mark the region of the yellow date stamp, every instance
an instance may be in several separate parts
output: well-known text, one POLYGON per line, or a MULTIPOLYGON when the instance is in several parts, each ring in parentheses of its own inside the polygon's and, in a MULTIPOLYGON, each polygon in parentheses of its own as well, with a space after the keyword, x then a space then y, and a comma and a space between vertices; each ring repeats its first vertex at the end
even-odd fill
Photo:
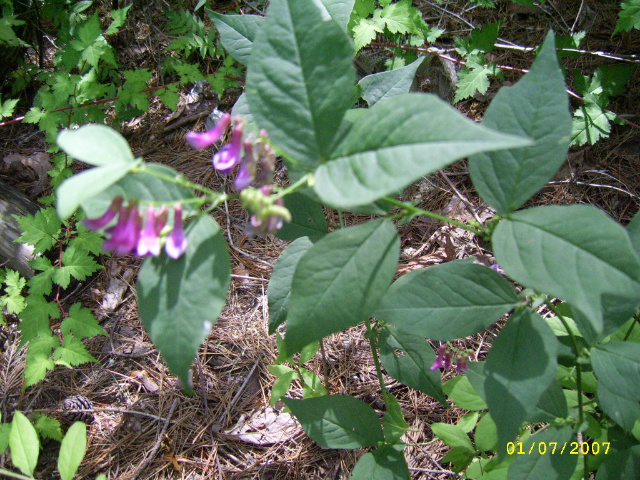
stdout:
POLYGON ((602 453, 606 455, 609 451, 610 446, 610 442, 575 442, 533 442, 529 445, 524 446, 523 442, 507 442, 506 449, 508 455, 525 455, 529 454, 548 455, 561 454, 580 455, 578 454, 586 455, 590 454, 597 455, 602 453))

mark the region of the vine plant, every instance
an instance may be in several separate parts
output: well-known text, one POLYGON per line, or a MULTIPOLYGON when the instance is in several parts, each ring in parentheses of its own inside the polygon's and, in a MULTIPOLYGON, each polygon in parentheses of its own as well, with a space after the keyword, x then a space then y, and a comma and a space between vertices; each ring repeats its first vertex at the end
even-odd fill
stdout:
POLYGON ((285 395, 293 378, 304 378, 305 397, 282 397, 311 439, 328 448, 368 448, 353 470, 352 479, 408 479, 410 473, 403 453, 406 424, 398 401, 385 386, 383 372, 446 403, 446 396, 472 412, 463 425, 434 424, 433 431, 453 448, 446 459, 469 479, 582 478, 597 470, 596 479, 634 478, 640 456, 640 329, 636 316, 640 298, 640 216, 624 228, 595 207, 584 205, 520 208, 553 177, 565 158, 571 138, 572 121, 563 76, 557 61, 554 33, 549 33, 528 73, 514 86, 500 89, 479 125, 430 94, 405 94, 396 77, 373 75, 362 89, 369 108, 354 108, 353 45, 347 30, 354 2, 330 0, 272 0, 266 17, 212 14, 224 46, 237 61, 247 66, 246 90, 231 115, 225 115, 212 131, 187 135, 193 148, 208 148, 231 127, 231 142, 213 156, 213 166, 226 174, 235 172, 235 192, 217 192, 190 182, 167 167, 147 163, 133 156, 124 138, 106 126, 92 125, 59 133, 57 144, 72 157, 96 167, 67 179, 58 190, 56 209, 64 221, 81 206, 96 228, 107 228, 111 250, 145 254, 137 285, 140 317, 171 370, 191 392, 188 369, 224 304, 229 283, 229 258, 224 236, 209 212, 230 198, 237 198, 252 212, 251 227, 259 231, 276 231, 286 219, 289 239, 297 236, 277 261, 268 289, 270 332, 285 329, 278 343, 282 361, 303 350, 305 359, 323 337, 364 322, 385 406, 381 413, 359 399, 328 393, 300 368, 273 367, 280 380, 275 396, 285 395), (425 216, 448 221, 490 241, 501 272, 464 259, 411 272, 394 281, 401 246, 394 222, 425 216), (411 183, 467 156, 470 176, 481 198, 498 212, 488 224, 463 224, 396 199, 395 194, 411 183), (484 362, 473 362, 448 347, 446 341, 478 333, 505 315, 509 316, 484 362), (321 206, 370 214, 375 218, 364 223, 327 232, 321 206), (286 160, 291 184, 285 187, 272 186, 270 174, 276 153, 286 160), (439 369, 453 364, 466 373, 442 385, 439 369), (544 303, 555 315, 545 320, 535 309, 544 303), (445 342, 436 355, 425 339, 445 342), (526 287, 516 291, 508 278, 526 287))

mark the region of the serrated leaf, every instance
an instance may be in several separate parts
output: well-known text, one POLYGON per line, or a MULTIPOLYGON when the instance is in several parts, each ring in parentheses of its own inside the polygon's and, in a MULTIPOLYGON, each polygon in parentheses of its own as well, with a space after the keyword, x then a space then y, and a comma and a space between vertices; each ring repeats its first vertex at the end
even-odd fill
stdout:
POLYGON ((611 122, 616 117, 613 112, 603 109, 600 105, 589 102, 579 107, 574 113, 572 130, 571 135, 571 145, 582 145, 587 143, 591 145, 595 144, 600 138, 607 138, 611 131, 611 122))
POLYGON ((363 455, 356 464, 351 475, 350 480, 409 480, 410 475, 407 463, 404 454, 404 445, 385 445, 370 452, 363 455))
MULTIPOLYGON (((49 265, 50 268, 42 268, 43 271, 33 276, 27 283, 29 287, 29 295, 48 295, 52 292, 53 286, 53 282, 54 266, 49 265)), ((50 262, 47 258, 45 262, 50 262)), ((37 260, 45 257, 39 257, 37 260)))
POLYGON ((86 425, 81 422, 75 422, 68 430, 61 443, 58 461, 58 469, 62 480, 72 480, 85 455, 87 443, 86 430, 86 425))
POLYGON ((9 436, 9 446, 11 453, 11 460, 13 465, 26 475, 33 476, 37 464, 39 453, 40 443, 35 429, 26 416, 19 411, 15 411, 11 425, 11 430, 9 436))
POLYGON ((520 427, 555 377, 558 343, 551 329, 538 314, 526 307, 514 313, 493 343, 484 368, 485 379, 484 386, 487 404, 497 427, 500 453, 505 454, 507 442, 513 441, 520 427))
POLYGON ((412 31, 413 24, 410 13, 411 3, 409 0, 402 0, 395 3, 391 3, 385 6, 382 11, 380 17, 384 20, 386 28, 393 34, 405 34, 412 31))
POLYGON ((76 338, 80 338, 90 337, 98 335, 108 335, 99 324, 96 318, 90 310, 82 307, 80 303, 73 304, 69 310, 68 315, 62 322, 60 326, 61 332, 65 335, 72 333, 76 338))
POLYGON ((640 29, 640 0, 628 0, 620 4, 621 9, 619 13, 617 22, 613 34, 621 32, 627 32, 633 29, 640 29))
POLYGON ((467 260, 460 260, 409 272, 391 285, 374 314, 378 318, 394 325, 407 332, 442 341, 468 336, 488 327, 518 304, 518 299, 513 289, 505 278, 491 269, 472 263, 467 260))
POLYGON ((565 160, 570 138, 571 122, 563 74, 560 70, 555 52, 553 34, 549 33, 538 56, 527 74, 515 86, 502 88, 491 103, 483 120, 482 124, 506 133, 530 137, 535 143, 529 147, 474 155, 469 159, 469 169, 473 182, 482 198, 501 214, 515 210, 522 205, 551 179, 565 160))
POLYGON ((372 42, 376 37, 377 33, 381 33, 385 30, 379 26, 378 22, 365 18, 360 18, 359 23, 352 28, 356 52, 372 42))
POLYGON ((26 361, 24 375, 24 386, 25 388, 36 384, 45 378, 47 372, 53 370, 55 365, 52 359, 47 356, 38 354, 39 355, 28 355, 26 361))
POLYGON ((88 362, 97 363, 97 361, 87 350, 80 340, 70 335, 65 335, 62 341, 62 345, 56 348, 55 349, 52 357, 54 361, 61 361, 72 366, 76 366, 88 362))
POLYGON ((60 318, 60 310, 58 305, 53 302, 49 302, 43 297, 39 295, 31 294, 27 305, 20 315, 22 320, 19 325, 21 336, 21 345, 36 337, 42 333, 50 334, 50 329, 49 322, 50 318, 60 318))
POLYGON ((295 267, 288 314, 285 344, 289 353, 299 351, 306 345, 325 336, 355 325, 361 322, 371 314, 395 274, 399 253, 399 238, 391 223, 383 220, 374 220, 363 224, 334 231, 324 237, 306 251, 295 267))
POLYGON ((358 84, 361 90, 361 94, 370 107, 379 101, 402 93, 408 93, 415 78, 416 72, 426 57, 422 56, 410 64, 404 67, 385 72, 365 76, 358 84))
POLYGON ((133 6, 131 4, 127 6, 119 9, 113 9, 109 12, 113 20, 105 32, 105 35, 111 35, 117 33, 119 28, 125 23, 128 11, 133 6))
POLYGON ((384 196, 393 194, 412 182, 444 167, 456 160, 476 152, 516 147, 530 144, 529 140, 499 133, 485 128, 467 119, 450 106, 435 96, 428 94, 401 94, 380 101, 359 117, 331 155, 332 159, 319 167, 315 173, 315 191, 325 204, 344 209, 367 204, 384 196))
POLYGON ((492 241, 497 261, 509 276, 521 284, 562 299, 570 304, 574 313, 582 313, 574 318, 582 334, 596 337, 613 332, 632 315, 640 301, 640 261, 625 230, 603 212, 592 206, 583 205, 537 207, 511 214, 509 218, 500 222, 494 233, 492 241), (605 318, 603 311, 616 305, 626 311, 615 312, 615 320, 605 318))
POLYGON ((456 85, 456 90, 454 98, 454 103, 473 96, 478 92, 482 94, 486 93, 489 87, 489 83, 488 76, 494 72, 491 69, 487 68, 482 65, 468 61, 467 65, 467 69, 463 70, 458 73, 458 81, 456 85))
POLYGON ((62 266, 55 268, 52 278, 55 283, 66 289, 69 285, 72 277, 80 281, 84 280, 89 276, 102 268, 87 252, 69 247, 64 251, 62 258, 62 266))
POLYGON ((341 449, 373 446, 384 440, 383 434, 378 417, 373 409, 365 403, 353 397, 340 395, 331 395, 300 400, 284 398, 283 401, 296 417, 309 437, 323 447, 341 449))
POLYGON ((351 93, 355 78, 355 74, 351 61, 353 48, 345 31, 333 20, 323 21, 323 14, 314 2, 300 2, 296 0, 277 0, 270 3, 265 24, 256 36, 249 63, 245 89, 251 113, 260 127, 267 129, 270 138, 284 151, 304 168, 311 169, 322 159, 328 158, 332 141, 344 114, 352 105, 351 93))
POLYGON ((509 478, 515 478, 523 480, 535 480, 566 479, 570 478, 575 469, 578 459, 578 455, 572 454, 570 448, 564 448, 576 439, 571 426, 556 427, 550 425, 548 428, 533 435, 522 445, 522 450, 528 454, 523 455, 516 455, 509 468, 509 478), (543 455, 542 447, 547 450, 543 455))
POLYGON ((20 99, 6 99, 3 103, 0 98, 0 119, 11 116, 16 106, 20 99))
POLYGON ((292 285, 294 272, 297 264, 300 259, 313 244, 307 237, 302 237, 291 243, 283 252, 278 259, 274 268, 268 287, 269 323, 269 334, 274 333, 277 327, 285 321, 288 313, 292 285))
POLYGON ((186 389, 190 390, 188 373, 199 346, 209 334, 225 302, 230 279, 230 265, 226 241, 218 225, 211 217, 205 215, 197 218, 187 224, 185 231, 188 243, 187 251, 176 261, 164 255, 146 259, 139 273, 137 287, 140 315, 147 331, 172 372, 181 378, 186 389))
POLYGON ((78 231, 78 235, 70 240, 68 244, 68 247, 78 251, 83 251, 98 255, 105 253, 102 248, 102 245, 104 241, 104 237, 100 233, 88 230, 80 223, 76 225, 78 231))
POLYGON ((40 437, 45 438, 49 438, 54 440, 61 441, 63 437, 60 421, 46 415, 39 415, 35 421, 34 426, 40 437))
POLYGON ((286 222, 282 228, 277 232, 277 236, 282 239, 291 241, 301 237, 307 237, 312 241, 316 241, 323 237, 327 231, 327 226, 324 211, 321 205, 303 194, 296 192, 285 197, 285 206, 291 214, 292 218, 290 222, 286 222))
POLYGON ((413 335, 392 326, 386 326, 382 331, 379 339, 380 355, 383 366, 389 375, 411 388, 415 388, 435 398, 446 406, 446 399, 442 391, 440 371, 431 371, 430 367, 435 363, 436 356, 424 338, 418 335, 413 335))
POLYGON ((253 43, 257 32, 261 29, 264 24, 265 18, 258 15, 222 15, 207 8, 206 12, 214 23, 220 35, 220 39, 223 46, 235 60, 244 65, 247 65, 251 52, 253 43))
POLYGON ((19 224, 22 234, 16 241, 30 244, 34 246, 34 253, 42 253, 48 250, 56 244, 62 223, 54 208, 45 208, 37 211, 34 216, 17 216, 16 218, 19 224))
POLYGON ((442 423, 433 423, 431 426, 432 432, 446 444, 452 447, 458 447, 473 452, 475 451, 472 443, 468 435, 457 425, 442 423))

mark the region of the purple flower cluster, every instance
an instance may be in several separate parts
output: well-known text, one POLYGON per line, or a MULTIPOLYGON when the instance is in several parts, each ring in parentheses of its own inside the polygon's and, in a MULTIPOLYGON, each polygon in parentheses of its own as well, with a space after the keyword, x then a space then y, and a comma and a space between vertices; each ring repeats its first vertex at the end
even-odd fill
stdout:
MULTIPOLYGON (((104 228, 117 217, 117 223, 104 231, 110 236, 103 244, 103 249, 121 255, 133 253, 139 256, 159 256, 162 246, 161 233, 167 222, 168 212, 166 207, 162 206, 157 210, 152 206, 147 207, 145 220, 143 229, 143 219, 139 212, 137 203, 133 201, 125 206, 122 198, 117 196, 102 217, 94 219, 85 219, 83 222, 86 227, 92 230, 98 230, 104 228)), ((183 228, 182 205, 173 206, 174 214, 174 223, 171 232, 164 241, 165 250, 168 256, 174 259, 179 258, 187 249, 187 240, 183 228)))
POLYGON ((251 233, 274 232, 282 227, 284 220, 290 220, 290 215, 284 206, 282 198, 270 199, 276 159, 276 154, 267 142, 268 138, 266 130, 261 130, 257 138, 250 134, 244 139, 244 122, 241 116, 232 117, 226 112, 212 130, 203 133, 189 132, 186 136, 187 142, 194 148, 199 150, 209 147, 218 141, 231 126, 231 141, 222 147, 212 158, 213 167, 225 175, 231 173, 239 165, 238 171, 234 181, 234 188, 242 193, 241 198, 253 214, 250 219, 249 229, 251 233))
POLYGON ((468 358, 468 354, 461 354, 455 351, 446 344, 440 346, 436 360, 431 368, 431 372, 441 368, 447 370, 452 366, 452 362, 455 361, 456 371, 460 373, 469 369, 467 364, 468 358))

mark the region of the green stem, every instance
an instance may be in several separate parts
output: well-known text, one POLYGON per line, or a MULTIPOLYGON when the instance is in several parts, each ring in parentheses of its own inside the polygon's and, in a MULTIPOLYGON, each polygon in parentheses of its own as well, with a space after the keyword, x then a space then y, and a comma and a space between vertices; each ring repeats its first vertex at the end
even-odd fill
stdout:
POLYGON ((294 183, 288 186, 283 188, 275 195, 273 196, 273 200, 281 198, 298 190, 307 184, 311 174, 307 174, 294 183))
POLYGON ((623 340, 626 341, 627 341, 631 334, 635 326, 639 323, 640 323, 640 319, 637 318, 639 317, 633 316, 634 320, 627 331, 623 340))
POLYGON ((381 199, 386 202, 404 209, 407 214, 412 215, 420 215, 435 219, 443 222, 451 224, 481 236, 487 233, 483 230, 479 229, 445 216, 437 214, 433 212, 419 208, 414 206, 389 197, 384 197, 381 199))
POLYGON ((5 475, 8 477, 23 480, 33 480, 34 477, 25 476, 20 474, 16 473, 0 468, 0 474, 5 475))
POLYGON ((132 169, 132 173, 146 173, 154 176, 160 179, 188 188, 199 191, 207 195, 214 197, 220 195, 220 193, 190 181, 180 175, 172 176, 163 174, 152 169, 147 168, 145 164, 141 164, 132 169))
POLYGON ((378 349, 377 342, 378 334, 373 328, 372 324, 369 318, 365 319, 365 323, 367 330, 366 337, 368 338, 374 362, 378 379, 380 386, 383 398, 386 404, 388 403, 387 398, 388 393, 384 382, 381 364, 378 353, 378 349))

